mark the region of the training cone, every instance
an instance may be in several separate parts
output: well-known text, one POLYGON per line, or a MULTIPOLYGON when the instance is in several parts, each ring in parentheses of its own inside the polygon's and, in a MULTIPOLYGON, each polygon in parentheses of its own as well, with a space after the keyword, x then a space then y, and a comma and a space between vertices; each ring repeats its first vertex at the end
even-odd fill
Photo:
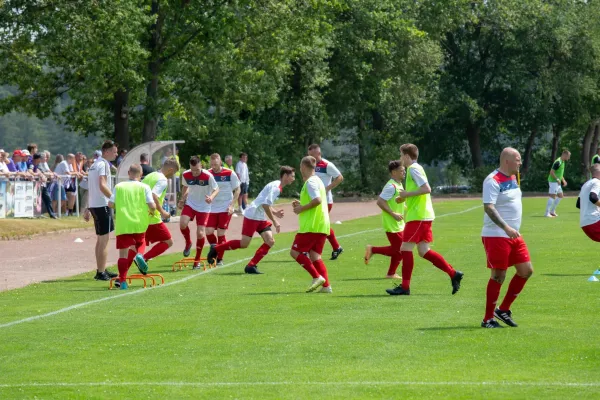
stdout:
POLYGON ((77 238, 73 241, 76 243, 83 243, 83 240, 81 238, 77 238))
POLYGON ((600 275, 600 268, 596 270, 593 272, 593 275, 600 275))
POLYGON ((596 279, 596 276, 593 275, 586 281, 591 282, 596 282, 600 281, 597 277, 596 279))

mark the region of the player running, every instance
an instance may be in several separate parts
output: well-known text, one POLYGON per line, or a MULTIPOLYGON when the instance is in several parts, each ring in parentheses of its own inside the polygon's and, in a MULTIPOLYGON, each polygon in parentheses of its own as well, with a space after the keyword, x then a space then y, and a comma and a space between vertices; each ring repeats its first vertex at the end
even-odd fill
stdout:
POLYGON ((594 241, 600 242, 600 164, 593 164, 590 168, 592 178, 583 185, 577 201, 576 207, 580 209, 580 225, 585 234, 594 241))
POLYGON ((549 188, 549 196, 545 213, 545 217, 553 218, 558 216, 555 211, 563 196, 563 191, 562 186, 566 186, 567 182, 564 177, 565 162, 570 159, 571 154, 567 149, 563 149, 561 156, 555 160, 548 176, 549 188))

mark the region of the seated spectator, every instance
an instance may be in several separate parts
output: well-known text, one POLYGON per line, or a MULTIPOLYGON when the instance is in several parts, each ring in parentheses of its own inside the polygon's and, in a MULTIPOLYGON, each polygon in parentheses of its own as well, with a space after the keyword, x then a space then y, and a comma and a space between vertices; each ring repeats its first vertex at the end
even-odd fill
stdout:
POLYGON ((142 153, 140 156, 140 164, 142 168, 142 179, 146 176, 155 171, 149 164, 149 158, 147 153, 142 153))

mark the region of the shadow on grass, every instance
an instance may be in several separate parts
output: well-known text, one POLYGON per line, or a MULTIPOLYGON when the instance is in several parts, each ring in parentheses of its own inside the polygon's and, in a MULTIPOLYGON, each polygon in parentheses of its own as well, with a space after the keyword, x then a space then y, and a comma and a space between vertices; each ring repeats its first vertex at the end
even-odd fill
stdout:
MULTIPOLYGON (((338 279, 341 281, 380 281, 385 280, 396 281, 385 278, 380 278, 374 277, 372 278, 356 278, 338 279)), ((400 280, 395 280, 398 281, 400 280)))
POLYGON ((466 326, 462 326, 440 327, 420 328, 416 328, 417 331, 438 331, 459 330, 472 330, 483 329, 479 326, 473 325, 470 325, 466 326))
POLYGON ((243 272, 226 272, 220 273, 218 272, 214 275, 221 276, 237 276, 248 275, 243 272))
POLYGON ((544 274, 539 274, 543 276, 558 277, 571 277, 586 276, 590 276, 590 274, 560 274, 546 273, 542 273, 544 274))

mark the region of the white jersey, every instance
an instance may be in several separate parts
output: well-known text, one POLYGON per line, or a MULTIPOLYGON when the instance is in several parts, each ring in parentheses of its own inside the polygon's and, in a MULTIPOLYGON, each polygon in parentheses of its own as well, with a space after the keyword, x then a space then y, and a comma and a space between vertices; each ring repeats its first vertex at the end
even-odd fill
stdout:
POLYGON ((261 221, 267 221, 267 216, 264 210, 263 205, 273 206, 281 193, 281 181, 277 180, 270 183, 265 186, 255 200, 248 206, 244 212, 244 217, 249 219, 261 221))
MULTIPOLYGON (((497 169, 485 178, 483 185, 483 204, 493 204, 501 217, 510 227, 518 231, 520 228, 522 217, 522 193, 515 176, 506 176, 497 169)), ((510 238, 501 227, 497 226, 484 212, 484 224, 482 232, 482 237, 501 237, 510 238)))
POLYGON ((235 171, 238 176, 240 181, 243 183, 249 184, 250 180, 249 179, 249 171, 248 167, 246 163, 242 161, 238 161, 237 165, 236 163, 235 171))
POLYGON ((227 212, 234 199, 233 196, 233 192, 240 187, 240 181, 237 175, 231 169, 222 168, 218 174, 211 169, 209 171, 213 176, 219 188, 219 192, 213 201, 211 209, 211 213, 223 213, 227 212))
POLYGON ((188 187, 188 192, 186 202, 187 205, 197 212, 204 213, 209 213, 211 210, 211 204, 206 203, 206 196, 211 195, 218 187, 218 186, 213 176, 206 170, 202 169, 198 176, 194 176, 191 170, 185 171, 182 175, 182 185, 188 187))
POLYGON ((600 207, 591 202, 589 194, 594 193, 600 198, 600 180, 596 178, 593 178, 586 182, 582 187, 579 195, 580 209, 580 226, 582 227, 594 224, 600 220, 600 207))
MULTIPOLYGON (((321 159, 321 160, 317 162, 315 171, 316 175, 320 178, 326 188, 330 185, 333 179, 335 179, 341 175, 340 171, 337 168, 334 164, 325 159, 321 159)), ((327 191, 327 200, 328 204, 333 204, 333 197, 331 191, 327 191)))
POLYGON ((112 191, 112 181, 110 164, 105 158, 98 157, 89 169, 87 178, 88 182, 88 200, 89 208, 107 207, 109 198, 102 193, 100 189, 100 177, 105 175, 108 188, 112 191))

